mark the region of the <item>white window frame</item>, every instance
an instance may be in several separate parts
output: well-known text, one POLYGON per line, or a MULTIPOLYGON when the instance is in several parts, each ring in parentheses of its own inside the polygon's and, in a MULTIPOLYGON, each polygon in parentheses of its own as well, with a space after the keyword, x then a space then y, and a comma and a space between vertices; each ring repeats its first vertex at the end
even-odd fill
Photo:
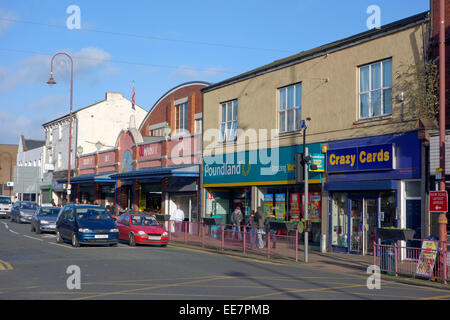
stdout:
POLYGON ((295 132, 300 130, 301 121, 302 105, 302 83, 297 83, 281 88, 277 90, 278 95, 277 99, 278 103, 278 125, 279 133, 283 134, 284 133, 288 133, 295 132), (293 108, 288 110, 288 90, 291 86, 294 92, 293 97, 293 108), (288 128, 288 114, 291 109, 294 113, 294 127, 290 131, 288 128), (286 92, 285 93, 284 110, 281 109, 281 99, 282 91, 286 92), (300 105, 297 105, 297 92, 296 87, 300 85, 300 105), (284 131, 281 125, 282 114, 284 114, 284 131))
POLYGON ((188 102, 186 102, 179 104, 175 105, 175 115, 174 113, 175 119, 175 128, 177 133, 183 132, 188 130, 188 115, 189 111, 188 106, 188 102), (179 110, 179 117, 177 120, 177 110, 179 110))
POLYGON ((393 84, 392 69, 392 58, 389 58, 361 66, 358 69, 358 79, 359 77, 358 86, 358 107, 359 119, 363 120, 380 117, 392 115, 392 111, 393 105, 391 100, 391 113, 384 113, 384 94, 385 90, 391 90, 391 97, 392 95, 393 84), (380 88, 372 89, 372 66, 376 64, 380 64, 380 88), (380 90, 380 115, 373 115, 372 104, 372 94, 380 90), (384 69, 384 62, 388 62, 386 61, 391 61, 391 86, 384 86, 384 79, 383 75, 384 69), (369 67, 369 71, 368 75, 369 79, 369 84, 368 91, 361 91, 361 80, 362 82, 361 73, 363 68, 369 67), (370 114, 366 117, 362 117, 362 113, 361 96, 367 94, 369 95, 368 104, 369 108, 368 113, 370 114))
POLYGON ((220 109, 221 121, 219 130, 220 132, 220 137, 219 142, 227 142, 236 140, 237 136, 237 132, 238 112, 239 108, 238 103, 238 98, 233 100, 227 101, 220 104, 220 109), (224 107, 225 109, 225 114, 224 111, 224 107), (231 108, 231 111, 228 110, 231 108), (225 120, 224 117, 224 113, 225 115, 225 120))

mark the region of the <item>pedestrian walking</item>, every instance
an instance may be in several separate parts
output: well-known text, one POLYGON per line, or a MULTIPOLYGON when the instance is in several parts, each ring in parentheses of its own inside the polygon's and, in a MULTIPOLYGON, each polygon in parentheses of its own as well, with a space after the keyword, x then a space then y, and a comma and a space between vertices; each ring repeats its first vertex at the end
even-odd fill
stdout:
POLYGON ((237 232, 238 236, 238 240, 241 241, 242 241, 242 237, 240 227, 243 217, 240 207, 239 206, 233 211, 231 219, 233 224, 232 231, 233 229, 232 236, 232 241, 236 240, 235 239, 235 235, 237 232))
POLYGON ((269 236, 272 244, 272 248, 276 248, 276 230, 272 230, 270 227, 270 222, 275 221, 276 221, 276 218, 272 211, 270 211, 265 221, 266 240, 266 244, 268 247, 268 245, 269 236))
POLYGON ((258 226, 258 221, 255 216, 255 214, 256 214, 254 210, 251 210, 250 213, 249 219, 247 225, 250 229, 250 247, 252 250, 255 246, 255 237, 257 232, 258 226))
POLYGON ((180 233, 178 232, 182 232, 182 225, 185 218, 184 211, 182 210, 180 205, 178 203, 177 208, 173 213, 173 218, 175 225, 175 232, 180 233))
POLYGON ((54 199, 51 200, 51 205, 55 207, 57 206, 54 199))
POLYGON ((264 243, 262 237, 265 227, 264 223, 265 221, 265 217, 262 211, 262 207, 261 209, 260 206, 256 212, 255 217, 257 219, 258 223, 258 228, 257 232, 258 238, 258 245, 260 249, 264 248, 264 243))

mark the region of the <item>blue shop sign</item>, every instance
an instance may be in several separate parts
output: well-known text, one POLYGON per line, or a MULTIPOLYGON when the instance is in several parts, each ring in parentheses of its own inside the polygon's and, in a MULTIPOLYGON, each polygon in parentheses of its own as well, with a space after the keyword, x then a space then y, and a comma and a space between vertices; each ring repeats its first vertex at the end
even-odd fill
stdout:
POLYGON ((350 172, 363 171, 386 170, 391 170, 395 169, 394 165, 395 161, 394 156, 394 144, 384 144, 378 145, 356 147, 333 150, 329 150, 327 153, 327 173, 350 172))

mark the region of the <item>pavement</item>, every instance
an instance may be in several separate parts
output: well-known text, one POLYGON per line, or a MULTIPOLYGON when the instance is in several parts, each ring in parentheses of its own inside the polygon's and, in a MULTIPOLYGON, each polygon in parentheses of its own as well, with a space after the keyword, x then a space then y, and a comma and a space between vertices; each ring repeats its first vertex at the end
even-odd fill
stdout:
MULTIPOLYGON (((308 259, 308 263, 301 261, 296 262, 288 259, 274 258, 269 259, 265 256, 247 252, 245 254, 239 251, 225 250, 223 251, 219 249, 198 246, 177 242, 171 242, 172 246, 183 248, 189 248, 206 251, 213 252, 236 257, 247 258, 259 261, 287 264, 297 264, 304 265, 317 270, 344 273, 367 272, 367 268, 373 264, 373 256, 366 256, 344 253, 329 252, 323 253, 313 249, 309 251, 308 259)), ((441 289, 450 290, 450 285, 438 281, 415 278, 400 275, 396 276, 382 273, 381 275, 382 279, 410 285, 427 287, 441 289)), ((299 253, 299 258, 303 259, 304 254, 302 249, 299 253)))

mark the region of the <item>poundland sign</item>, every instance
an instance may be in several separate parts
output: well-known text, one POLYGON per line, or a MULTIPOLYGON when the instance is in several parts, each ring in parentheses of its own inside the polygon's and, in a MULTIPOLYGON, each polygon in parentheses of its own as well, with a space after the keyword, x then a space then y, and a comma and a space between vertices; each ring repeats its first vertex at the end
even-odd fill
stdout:
POLYGON ((363 171, 386 170, 391 170, 395 169, 394 164, 394 144, 384 144, 382 145, 376 145, 333 150, 329 150, 327 153, 327 173, 350 172, 363 171))

